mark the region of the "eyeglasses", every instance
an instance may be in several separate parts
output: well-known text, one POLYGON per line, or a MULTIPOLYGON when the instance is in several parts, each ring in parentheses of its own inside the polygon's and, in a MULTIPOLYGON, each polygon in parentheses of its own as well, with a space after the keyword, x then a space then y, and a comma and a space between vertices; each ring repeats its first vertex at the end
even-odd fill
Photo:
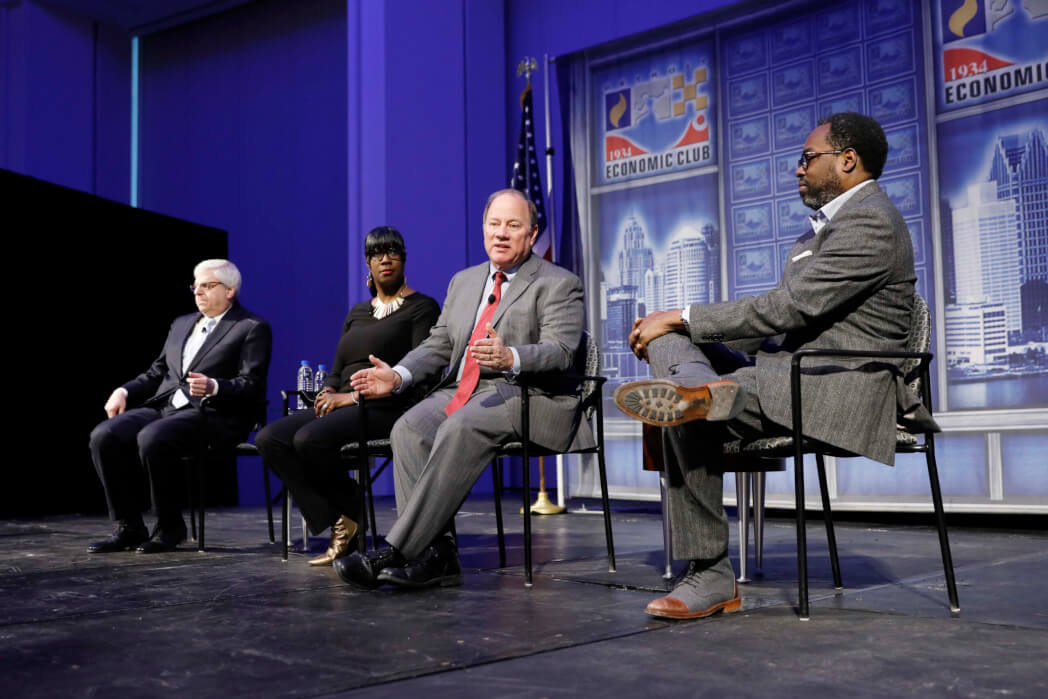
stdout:
POLYGON ((811 161, 812 160, 820 155, 827 154, 838 154, 843 153, 846 149, 841 150, 823 151, 820 152, 814 151, 807 151, 802 153, 797 164, 798 168, 806 170, 811 161))
POLYGON ((209 291, 217 286, 221 285, 225 286, 221 282, 217 281, 209 281, 211 282, 206 282, 195 285, 190 285, 189 289, 192 293, 196 294, 198 290, 209 291))
POLYGON ((392 244, 388 244, 383 246, 378 246, 372 249, 367 252, 367 258, 369 261, 373 259, 379 259, 384 256, 388 256, 392 261, 402 260, 404 256, 404 251, 398 246, 392 244))

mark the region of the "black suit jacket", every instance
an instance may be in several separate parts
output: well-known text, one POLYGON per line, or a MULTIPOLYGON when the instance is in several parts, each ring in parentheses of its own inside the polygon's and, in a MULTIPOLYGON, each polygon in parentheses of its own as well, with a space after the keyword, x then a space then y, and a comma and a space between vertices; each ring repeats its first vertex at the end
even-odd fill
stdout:
MULTIPOLYGON (((122 386, 128 391, 128 407, 150 406, 160 409, 169 404, 173 393, 185 385, 185 379, 190 371, 204 374, 218 382, 218 392, 206 401, 207 410, 238 432, 247 432, 256 420, 259 406, 265 401, 267 375, 271 355, 272 335, 269 323, 235 303, 209 335, 188 367, 181 367, 183 348, 194 325, 200 317, 199 312, 177 317, 172 324, 162 352, 146 371, 122 386)), ((200 407, 202 398, 190 397, 191 404, 200 407)))

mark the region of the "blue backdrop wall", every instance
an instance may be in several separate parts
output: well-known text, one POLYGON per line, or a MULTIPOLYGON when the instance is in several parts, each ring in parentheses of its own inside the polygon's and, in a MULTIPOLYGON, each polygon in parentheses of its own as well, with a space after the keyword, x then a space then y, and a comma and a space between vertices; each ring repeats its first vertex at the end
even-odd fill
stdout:
POLYGON ((95 21, 25 2, 21 3, 0 3, 0 138, 0 167, 125 203, 129 193, 130 66, 131 62, 130 40, 126 33, 95 21))
MULTIPOLYGON (((273 413, 299 359, 328 363, 346 308, 364 298, 362 238, 374 225, 389 223, 404 231, 410 247, 408 274, 411 285, 442 300, 452 272, 485 259, 478 220, 487 194, 508 183, 522 86, 511 74, 522 55, 564 54, 728 6, 728 0, 646 2, 622 0, 562 3, 551 0, 389 0, 385 2, 262 0, 140 38, 139 206, 229 231, 230 255, 245 271, 244 303, 273 322, 275 341, 270 396, 273 413)), ((128 203, 131 181, 131 38, 127 32, 28 1, 0 3, 0 40, 4 57, 0 86, 5 105, 0 123, 0 166, 128 203)), ((245 463, 241 477, 241 502, 259 502, 257 466, 245 463)), ((536 83, 536 111, 543 110, 541 82, 536 83)), ((554 133, 559 133, 559 105, 554 105, 554 133)))

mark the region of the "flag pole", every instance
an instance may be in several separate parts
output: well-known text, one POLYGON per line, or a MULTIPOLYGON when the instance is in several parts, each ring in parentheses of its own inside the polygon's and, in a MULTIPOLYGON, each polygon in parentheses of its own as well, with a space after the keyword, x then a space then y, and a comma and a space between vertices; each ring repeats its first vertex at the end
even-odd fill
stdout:
MULTIPOLYGON (((553 189, 553 169, 552 164, 553 150, 551 146, 550 119, 549 66, 549 55, 544 53, 544 105, 546 170, 547 174, 546 187, 546 213, 547 227, 550 237, 550 246, 552 262, 557 263, 557 254, 553 189)), ((557 514, 564 513, 566 509, 563 498, 563 488, 559 487, 563 480, 563 456, 559 453, 555 460, 558 489, 558 503, 555 505, 550 501, 546 490, 544 457, 539 456, 540 488, 535 502, 531 507, 532 512, 540 514, 557 514)))
MULTIPOLYGON (((544 457, 539 456, 539 490, 536 500, 530 507, 531 512, 538 514, 562 514, 566 509, 561 505, 554 505, 549 499, 546 489, 544 457)), ((510 186, 515 186, 523 179, 525 197, 532 198, 530 177, 532 172, 538 179, 538 169, 532 168, 529 160, 532 156, 525 150, 522 163, 520 154, 515 164, 510 186)), ((549 125, 548 56, 545 65, 546 87, 545 85, 546 155, 547 183, 551 182, 552 170, 549 125)), ((518 65, 517 73, 518 77, 523 75, 527 82, 521 102, 524 108, 525 98, 531 88, 531 74, 537 71, 538 65, 534 57, 525 57, 518 65)), ((550 247, 552 261, 556 263, 556 251, 553 221, 548 209, 545 218, 550 237, 550 247)), ((529 137, 533 135, 534 114, 522 114, 522 119, 531 119, 530 125, 532 132, 529 137)), ((549 184, 545 193, 552 204, 552 190, 549 184)), ((560 462, 558 456, 558 477, 561 470, 560 462)), ((524 463, 523 468, 530 468, 530 464, 524 463)), ((518 152, 523 146, 518 144, 518 152)))
MULTIPOLYGON (((555 204, 553 178, 553 161, 554 151, 551 140, 550 95, 549 67, 551 62, 548 54, 544 54, 544 111, 546 155, 547 187, 547 219, 552 251, 553 263, 557 262, 558 250, 557 246, 555 204)), ((565 509, 564 468, 564 457, 561 453, 556 455, 556 462, 557 505, 563 513, 565 509)))

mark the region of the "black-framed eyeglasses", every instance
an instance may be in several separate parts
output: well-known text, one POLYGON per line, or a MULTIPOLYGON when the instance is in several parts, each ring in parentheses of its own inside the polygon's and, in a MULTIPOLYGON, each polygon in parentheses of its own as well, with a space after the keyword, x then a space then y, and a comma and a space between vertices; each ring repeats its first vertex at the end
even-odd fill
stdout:
POLYGON ((370 260, 380 258, 387 255, 391 260, 402 260, 404 256, 404 252, 402 248, 393 244, 386 244, 388 245, 377 246, 367 251, 367 259, 370 260))
POLYGON ((222 282, 216 281, 212 281, 194 285, 190 285, 189 290, 195 295, 200 288, 205 291, 209 291, 219 285, 223 285, 222 282))
POLYGON ((820 155, 827 154, 842 154, 846 149, 841 150, 821 151, 807 151, 802 153, 797 164, 798 168, 806 170, 811 161, 812 160, 820 155))

